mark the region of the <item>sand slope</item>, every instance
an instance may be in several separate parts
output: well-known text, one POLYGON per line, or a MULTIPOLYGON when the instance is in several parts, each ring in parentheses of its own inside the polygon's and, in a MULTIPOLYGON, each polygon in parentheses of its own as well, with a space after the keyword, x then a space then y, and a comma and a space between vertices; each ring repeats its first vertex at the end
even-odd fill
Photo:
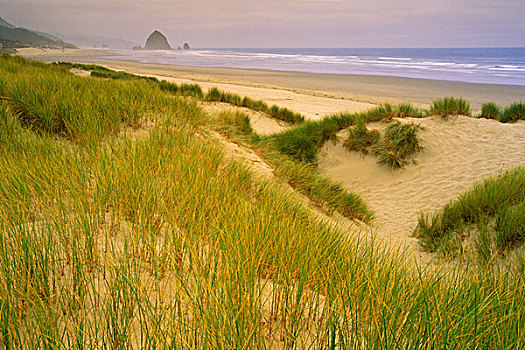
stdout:
POLYGON ((387 166, 378 164, 374 156, 363 156, 355 152, 348 152, 342 145, 343 132, 339 134, 339 142, 326 144, 321 153, 319 165, 321 172, 360 194, 366 199, 376 214, 376 224, 381 234, 397 240, 415 243, 409 236, 417 223, 418 213, 422 210, 426 212, 438 209, 444 204, 472 186, 477 180, 515 166, 525 164, 525 121, 514 124, 503 124, 493 120, 479 119, 460 116, 445 120, 440 117, 412 120, 425 128, 421 132, 422 142, 425 150, 417 156, 417 164, 411 164, 404 169, 391 171, 387 166))

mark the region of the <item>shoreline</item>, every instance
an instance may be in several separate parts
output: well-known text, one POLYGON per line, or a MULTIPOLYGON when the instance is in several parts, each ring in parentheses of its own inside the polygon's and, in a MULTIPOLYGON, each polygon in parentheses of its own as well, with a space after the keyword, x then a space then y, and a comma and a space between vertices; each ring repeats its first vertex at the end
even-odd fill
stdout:
POLYGON ((142 63, 124 59, 109 59, 103 57, 115 55, 111 51, 99 49, 81 50, 54 50, 22 49, 19 54, 28 58, 46 61, 64 60, 79 63, 99 64, 113 69, 127 71, 131 73, 156 76, 190 81, 196 83, 237 85, 245 87, 284 90, 306 95, 374 104, 393 102, 409 101, 424 107, 428 106, 435 98, 446 96, 462 97, 468 100, 474 110, 479 110, 483 102, 495 102, 503 106, 525 99, 525 86, 513 85, 471 83, 440 80, 373 75, 313 73, 249 69, 192 66, 152 63, 142 63))

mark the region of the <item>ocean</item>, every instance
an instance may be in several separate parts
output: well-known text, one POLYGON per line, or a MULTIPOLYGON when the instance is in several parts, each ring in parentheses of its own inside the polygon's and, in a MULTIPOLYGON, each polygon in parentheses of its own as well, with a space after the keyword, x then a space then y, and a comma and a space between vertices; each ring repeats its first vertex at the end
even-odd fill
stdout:
POLYGON ((126 59, 138 62, 213 67, 237 68, 316 73, 374 75, 418 78, 478 83, 520 85, 525 87, 525 48, 274 48, 218 49, 205 49, 162 51, 147 51, 115 50, 115 59, 126 59))

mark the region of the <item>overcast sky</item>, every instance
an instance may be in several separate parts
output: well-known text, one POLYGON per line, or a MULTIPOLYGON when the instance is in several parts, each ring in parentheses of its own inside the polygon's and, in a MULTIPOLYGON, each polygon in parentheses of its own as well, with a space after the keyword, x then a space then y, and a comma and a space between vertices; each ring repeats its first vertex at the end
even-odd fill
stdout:
POLYGON ((0 0, 0 17, 16 25, 51 33, 77 35, 98 35, 129 40, 143 44, 148 34, 157 29, 165 34, 173 46, 186 41, 197 47, 425 47, 448 46, 525 46, 525 0, 252 0, 16 0, 0 0))

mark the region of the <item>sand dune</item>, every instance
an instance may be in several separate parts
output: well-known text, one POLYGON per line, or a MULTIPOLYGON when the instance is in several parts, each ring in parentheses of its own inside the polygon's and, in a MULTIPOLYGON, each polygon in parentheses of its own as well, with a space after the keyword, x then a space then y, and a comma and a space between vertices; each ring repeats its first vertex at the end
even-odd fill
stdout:
POLYGON ((319 165, 321 172, 362 195, 368 202, 376 214, 376 225, 380 234, 397 240, 409 242, 414 240, 409 236, 417 223, 418 213, 439 209, 444 204, 472 186, 476 181, 495 173, 525 163, 525 121, 514 124, 503 124, 493 120, 477 119, 461 116, 445 120, 440 117, 412 120, 424 128, 421 132, 424 151, 417 156, 417 163, 408 165, 405 169, 391 171, 386 165, 376 164, 376 158, 370 155, 363 156, 359 153, 347 151, 341 144, 346 132, 340 132, 337 144, 327 143, 322 150, 319 165))
MULTIPOLYGON (((326 143, 319 156, 319 168, 322 173, 343 184, 366 199, 376 214, 375 226, 377 233, 389 242, 408 243, 414 248, 418 244, 410 235, 416 224, 419 213, 438 209, 482 178, 512 167, 525 164, 525 121, 514 124, 502 124, 493 120, 477 119, 460 116, 446 120, 439 117, 412 120, 425 128, 421 132, 424 152, 418 155, 416 164, 411 164, 404 169, 392 171, 386 166, 376 163, 376 158, 349 152, 341 145, 347 131, 340 132, 337 143, 326 143)), ((317 74, 212 68, 169 66, 110 60, 87 56, 104 56, 100 53, 78 52, 78 58, 72 52, 60 53, 28 51, 21 54, 51 60, 62 58, 78 62, 102 64, 110 68, 151 76, 179 83, 199 83, 205 90, 214 86, 224 90, 292 109, 303 114, 307 119, 316 120, 330 114, 345 111, 353 112, 366 110, 381 102, 405 100, 425 105, 436 97, 447 95, 464 96, 473 103, 474 108, 479 108, 481 102, 492 100, 502 104, 519 100, 525 91, 525 87, 460 83, 403 78, 358 76, 340 76, 317 74)), ((265 135, 281 131, 289 127, 260 113, 242 109, 249 114, 254 131, 265 135)), ((204 109, 211 114, 235 107, 223 104, 205 104, 204 109)))

